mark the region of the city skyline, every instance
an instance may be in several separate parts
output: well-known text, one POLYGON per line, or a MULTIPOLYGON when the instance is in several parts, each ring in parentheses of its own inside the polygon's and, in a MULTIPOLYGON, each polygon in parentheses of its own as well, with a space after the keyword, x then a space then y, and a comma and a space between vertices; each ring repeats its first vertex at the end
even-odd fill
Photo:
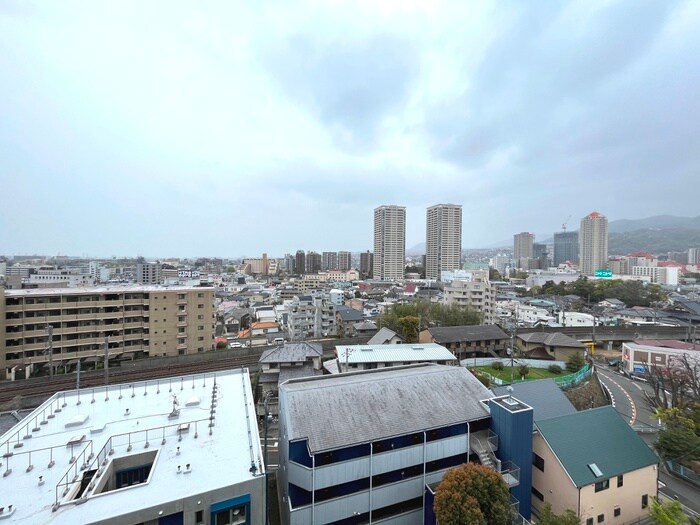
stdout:
POLYGON ((372 247, 372 209, 386 201, 406 206, 406 246, 424 242, 425 209, 437 202, 452 202, 464 207, 463 248, 490 247, 523 230, 555 233, 568 216, 582 217, 592 209, 602 210, 611 221, 695 210, 694 188, 700 156, 694 142, 700 131, 700 104, 693 90, 700 82, 700 62, 693 59, 700 44, 700 4, 691 1, 531 4, 497 2, 366 2, 282 5, 207 3, 34 3, 11 0, 0 3, 0 65, 4 73, 0 91, 0 177, 5 198, 0 209, 0 252, 86 255, 99 258, 127 254, 165 257, 282 255, 299 249, 364 251, 372 247))

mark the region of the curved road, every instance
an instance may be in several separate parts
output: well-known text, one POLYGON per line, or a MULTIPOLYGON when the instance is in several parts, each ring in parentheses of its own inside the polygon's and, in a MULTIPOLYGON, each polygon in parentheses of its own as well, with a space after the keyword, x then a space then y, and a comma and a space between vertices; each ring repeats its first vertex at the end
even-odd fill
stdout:
MULTIPOLYGON (((600 381, 604 388, 609 391, 614 409, 638 431, 640 436, 652 450, 657 437, 658 422, 649 406, 645 393, 652 391, 645 382, 635 381, 604 366, 597 365, 596 369, 600 381)), ((678 499, 685 506, 687 511, 700 515, 700 490, 695 486, 667 473, 665 468, 659 469, 660 493, 670 499, 678 499)))

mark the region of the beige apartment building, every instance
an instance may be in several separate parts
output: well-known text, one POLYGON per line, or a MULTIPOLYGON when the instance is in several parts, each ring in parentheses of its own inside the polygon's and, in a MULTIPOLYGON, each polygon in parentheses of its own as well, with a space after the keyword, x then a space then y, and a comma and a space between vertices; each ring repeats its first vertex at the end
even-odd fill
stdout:
POLYGON ((214 331, 214 289, 205 287, 170 287, 151 285, 80 288, 0 290, 0 379, 14 379, 19 370, 28 376, 38 366, 45 366, 49 361, 49 325, 52 330, 52 363, 54 367, 74 365, 78 359, 86 361, 101 361, 104 357, 106 340, 109 347, 109 357, 174 356, 207 351, 213 349, 214 331))
POLYGON ((456 279, 444 287, 444 295, 443 302, 446 304, 457 304, 463 306, 467 306, 475 309, 482 315, 482 324, 495 324, 496 288, 490 284, 487 270, 476 270, 469 273, 468 278, 456 279))

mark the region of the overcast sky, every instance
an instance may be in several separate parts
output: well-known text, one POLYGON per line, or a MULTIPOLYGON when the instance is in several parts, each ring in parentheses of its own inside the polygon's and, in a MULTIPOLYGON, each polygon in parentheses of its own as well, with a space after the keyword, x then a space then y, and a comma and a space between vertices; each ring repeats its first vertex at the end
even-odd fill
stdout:
POLYGON ((577 229, 580 218, 597 209, 612 220, 664 214, 698 216, 700 180, 700 1, 493 2, 428 0, 281 2, 99 2, 0 0, 0 254, 195 256, 281 255, 298 250, 371 250, 373 209, 385 203, 407 206, 407 247, 425 240, 425 208, 438 202, 464 205, 464 248, 489 246, 520 231, 555 232, 570 215, 569 229, 577 229))

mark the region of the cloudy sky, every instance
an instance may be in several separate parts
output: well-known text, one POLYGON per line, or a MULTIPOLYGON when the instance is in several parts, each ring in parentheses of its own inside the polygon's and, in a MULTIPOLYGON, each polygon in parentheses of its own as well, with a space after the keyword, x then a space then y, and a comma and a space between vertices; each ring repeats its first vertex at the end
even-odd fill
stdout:
POLYGON ((464 247, 486 247, 524 230, 542 233, 557 231, 567 218, 572 229, 585 214, 597 209, 612 220, 661 214, 698 215, 700 180, 700 2, 630 0, 562 2, 398 0, 281 2, 190 2, 1 0, 0 9, 0 253, 175 256, 281 255, 298 250, 371 250, 373 208, 386 203, 407 206, 407 246, 424 241, 425 208, 438 202, 464 205, 464 247))

